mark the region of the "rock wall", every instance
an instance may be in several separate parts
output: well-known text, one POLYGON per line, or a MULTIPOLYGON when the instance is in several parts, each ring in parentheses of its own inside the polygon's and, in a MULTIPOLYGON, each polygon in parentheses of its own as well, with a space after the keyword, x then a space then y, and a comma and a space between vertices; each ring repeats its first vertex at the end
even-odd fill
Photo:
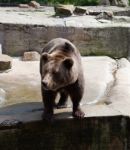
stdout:
POLYGON ((46 43, 53 38, 60 37, 66 38, 73 42, 79 49, 80 50, 82 55, 106 55, 111 56, 117 58, 123 57, 127 57, 129 53, 130 49, 129 43, 130 41, 130 31, 128 27, 117 27, 119 26, 113 27, 83 27, 59 26, 54 26, 34 25, 30 25, 10 24, 0 24, 0 43, 2 43, 3 53, 5 53, 14 56, 19 56, 23 54, 23 52, 28 51, 36 51, 41 52, 41 51, 46 43))

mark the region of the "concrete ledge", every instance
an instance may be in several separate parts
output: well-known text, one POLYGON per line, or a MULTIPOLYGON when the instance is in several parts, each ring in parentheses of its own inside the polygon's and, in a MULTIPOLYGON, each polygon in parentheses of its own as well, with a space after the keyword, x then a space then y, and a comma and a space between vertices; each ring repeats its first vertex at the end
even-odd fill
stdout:
POLYGON ((0 9, 0 42, 3 48, 3 53, 9 54, 15 56, 21 56, 26 51, 37 51, 41 52, 41 51, 46 43, 53 38, 60 37, 66 38, 73 42, 80 50, 82 55, 106 55, 111 56, 116 58, 127 57, 129 54, 130 49, 129 46, 129 37, 130 33, 129 27, 130 27, 129 23, 130 21, 129 16, 130 8, 108 7, 87 7, 86 9, 94 11, 98 11, 105 10, 114 12, 117 16, 118 12, 122 15, 127 15, 127 17, 120 16, 116 17, 111 20, 107 20, 104 22, 96 19, 96 16, 75 16, 64 18, 57 18, 53 16, 54 12, 53 8, 47 8, 43 7, 41 10, 28 10, 24 9, 12 8, 0 9))
POLYGON ((129 146, 130 140, 129 134, 130 128, 129 130, 130 123, 129 119, 125 117, 117 116, 119 117, 104 117, 94 118, 96 117, 89 118, 82 120, 72 120, 68 121, 64 120, 56 120, 52 123, 50 123, 39 121, 21 124, 19 124, 13 128, 11 129, 4 128, 0 130, 0 142, 1 150, 5 150, 10 149, 10 150, 19 149, 17 150, 26 149, 24 150, 31 149, 33 150, 38 149, 46 149, 51 150, 55 149, 64 150, 66 149, 71 150, 87 150, 92 149, 96 150, 101 149, 119 149, 123 150, 124 149, 129 150, 130 144, 129 146))

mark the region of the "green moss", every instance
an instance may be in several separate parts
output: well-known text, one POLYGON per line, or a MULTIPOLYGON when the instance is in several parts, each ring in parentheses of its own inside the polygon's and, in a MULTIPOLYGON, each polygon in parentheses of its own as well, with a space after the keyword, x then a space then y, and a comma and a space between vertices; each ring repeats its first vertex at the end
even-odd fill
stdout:
MULTIPOLYGON (((36 1, 42 4, 55 4, 59 3, 64 4, 69 4, 80 5, 84 6, 85 5, 97 5, 99 2, 99 0, 38 0, 36 1)), ((28 3, 32 0, 1 0, 0 3, 11 3, 9 4, 16 3, 28 3)))

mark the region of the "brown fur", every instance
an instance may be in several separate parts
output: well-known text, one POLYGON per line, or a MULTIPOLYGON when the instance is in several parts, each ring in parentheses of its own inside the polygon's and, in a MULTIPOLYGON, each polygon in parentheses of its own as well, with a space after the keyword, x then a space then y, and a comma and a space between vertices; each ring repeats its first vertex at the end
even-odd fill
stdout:
POLYGON ((81 62, 81 59, 80 54, 76 47, 69 41, 65 39, 61 38, 57 38, 52 40, 47 44, 43 50, 40 61, 41 84, 41 88, 44 106, 44 118, 49 119, 51 119, 53 115, 53 108, 55 103, 55 99, 58 92, 59 92, 61 96, 59 101, 57 105, 57 108, 61 108, 66 107, 66 104, 68 96, 70 96, 73 104, 73 113, 72 113, 74 117, 80 118, 84 117, 84 113, 82 111, 79 106, 79 104, 82 98, 84 90, 84 80, 81 62))

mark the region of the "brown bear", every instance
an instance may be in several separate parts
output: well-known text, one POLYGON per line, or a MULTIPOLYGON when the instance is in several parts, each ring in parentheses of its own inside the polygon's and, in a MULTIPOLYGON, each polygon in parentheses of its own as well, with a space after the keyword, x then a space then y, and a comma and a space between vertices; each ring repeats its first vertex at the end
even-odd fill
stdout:
POLYGON ((73 106, 73 111, 72 115, 77 118, 83 118, 85 114, 84 113, 81 109, 79 105, 83 95, 84 89, 84 79, 81 61, 81 57, 79 52, 77 48, 69 41, 66 39, 60 38, 56 38, 47 43, 44 48, 41 55, 40 62, 41 85, 41 89, 44 107, 44 112, 43 117, 48 120, 52 118, 53 114, 53 109, 55 104, 55 100, 57 93, 60 93, 60 98, 58 103, 56 104, 57 108, 61 108, 66 107, 66 104, 68 96, 71 98, 73 106))

